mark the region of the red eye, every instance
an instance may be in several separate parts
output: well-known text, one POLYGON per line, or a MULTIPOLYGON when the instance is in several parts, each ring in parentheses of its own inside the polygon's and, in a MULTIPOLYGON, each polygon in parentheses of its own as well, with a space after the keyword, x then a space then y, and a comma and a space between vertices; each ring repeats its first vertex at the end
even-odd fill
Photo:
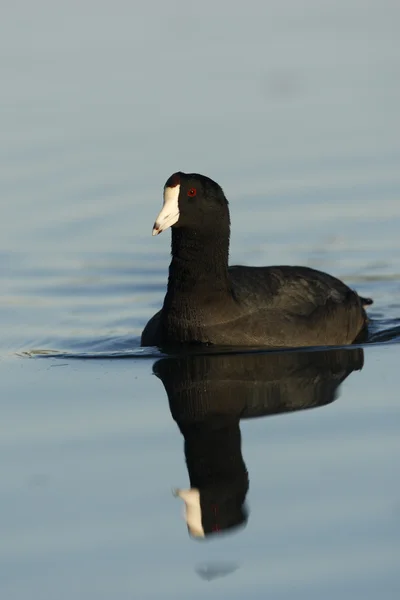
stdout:
POLYGON ((193 197, 196 196, 197 191, 196 188, 190 188, 187 193, 187 194, 189 197, 193 197))

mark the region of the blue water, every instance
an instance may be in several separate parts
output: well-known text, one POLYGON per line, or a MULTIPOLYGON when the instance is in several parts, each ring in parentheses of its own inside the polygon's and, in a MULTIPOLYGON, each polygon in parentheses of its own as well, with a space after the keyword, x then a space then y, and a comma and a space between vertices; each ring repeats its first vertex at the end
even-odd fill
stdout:
MULTIPOLYGON (((400 485, 396 476, 400 447, 400 410, 397 373, 400 356, 400 144, 397 125, 400 96, 398 22, 400 11, 396 2, 305 2, 183 3, 70 2, 63 6, 44 0, 25 2, 4 7, 0 25, 1 71, 0 210, 0 590, 2 599, 201 598, 239 598, 396 600, 400 594, 400 485), (152 239, 151 232, 166 178, 176 170, 203 172, 220 182, 230 200, 232 226, 231 262, 245 264, 303 264, 329 271, 374 300, 370 341, 354 355, 305 353, 277 359, 261 354, 193 359, 196 385, 206 387, 209 403, 189 418, 184 409, 196 387, 186 372, 191 359, 171 359, 167 365, 158 349, 140 349, 139 337, 145 323, 163 302, 169 259, 169 232, 152 239), (183 504, 170 489, 190 486, 180 426, 191 437, 200 414, 213 425, 217 408, 228 433, 242 432, 240 451, 248 474, 245 523, 234 531, 199 542, 190 538, 182 516, 183 504), (157 373, 163 364, 175 374, 164 382, 157 373)), ((223 466, 224 450, 205 429, 195 444, 212 471, 215 467, 207 440, 214 439, 216 456, 223 466)))

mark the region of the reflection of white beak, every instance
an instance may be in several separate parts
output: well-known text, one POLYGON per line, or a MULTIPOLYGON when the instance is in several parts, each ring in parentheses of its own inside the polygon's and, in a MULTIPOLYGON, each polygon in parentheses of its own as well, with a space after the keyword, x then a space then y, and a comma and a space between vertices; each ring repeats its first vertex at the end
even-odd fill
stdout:
POLYGON ((176 489, 173 492, 174 496, 179 497, 185 501, 185 517, 190 533, 193 537, 204 537, 204 530, 202 524, 202 518, 200 500, 200 494, 198 489, 195 488, 186 490, 176 489))
POLYGON ((179 184, 173 187, 166 187, 164 190, 164 198, 163 207, 154 224, 152 235, 157 235, 175 224, 179 218, 179 210, 178 201, 180 189, 180 185, 179 184))

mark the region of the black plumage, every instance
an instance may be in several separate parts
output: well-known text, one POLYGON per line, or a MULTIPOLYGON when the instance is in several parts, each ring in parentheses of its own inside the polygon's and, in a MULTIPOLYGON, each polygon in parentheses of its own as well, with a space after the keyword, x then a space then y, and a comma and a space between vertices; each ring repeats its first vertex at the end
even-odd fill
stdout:
POLYGON ((239 266, 228 267, 230 224, 228 202, 221 187, 209 178, 198 174, 175 173, 168 181, 179 191, 177 220, 172 224, 172 258, 169 270, 168 286, 162 309, 149 321, 143 332, 141 342, 143 346, 177 343, 199 343, 238 346, 294 347, 351 344, 365 334, 368 321, 364 307, 373 301, 361 297, 341 281, 323 272, 306 267, 290 266, 257 267, 239 266))

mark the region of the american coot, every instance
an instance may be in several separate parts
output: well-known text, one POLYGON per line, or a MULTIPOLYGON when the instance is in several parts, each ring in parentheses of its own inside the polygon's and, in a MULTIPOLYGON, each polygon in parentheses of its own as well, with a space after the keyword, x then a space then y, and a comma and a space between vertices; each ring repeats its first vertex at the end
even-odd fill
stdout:
POLYGON ((202 175, 177 172, 168 179, 164 187, 164 205, 154 224, 153 236, 172 226, 172 258, 169 270, 168 286, 162 309, 148 322, 142 334, 141 346, 164 345, 174 343, 198 343, 239 346, 295 347, 350 344, 360 338, 367 328, 367 318, 364 307, 373 301, 361 297, 339 280, 323 272, 306 267, 286 266, 259 267, 237 266, 228 267, 230 224, 228 202, 221 187, 211 179, 202 175))

